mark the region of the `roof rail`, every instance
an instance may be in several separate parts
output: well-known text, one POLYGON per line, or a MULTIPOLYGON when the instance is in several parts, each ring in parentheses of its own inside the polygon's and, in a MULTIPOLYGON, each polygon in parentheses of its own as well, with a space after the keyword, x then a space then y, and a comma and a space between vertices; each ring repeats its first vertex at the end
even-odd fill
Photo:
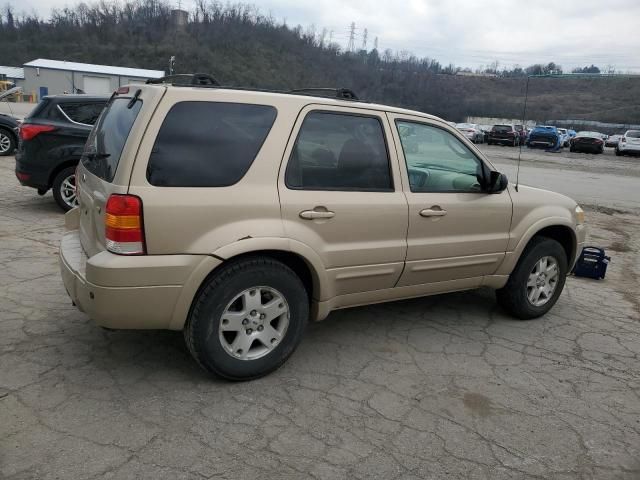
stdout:
POLYGON ((148 84, 158 84, 167 83, 176 86, 220 86, 220 83, 211 75, 203 73, 197 73, 193 74, 179 74, 171 75, 155 79, 149 79, 145 82, 148 84))
POLYGON ((177 74, 154 79, 147 79, 146 84, 169 84, 173 86, 180 86, 184 87, 193 86, 209 88, 219 88, 236 90, 268 92, 300 95, 319 96, 344 100, 359 101, 358 97, 353 90, 345 88, 328 88, 320 87, 293 89, 288 91, 265 89, 250 87, 241 87, 221 85, 213 76, 203 73, 196 73, 194 74, 177 74))
POLYGON ((314 94, 321 94, 318 96, 334 96, 337 98, 347 100, 359 100, 358 96, 352 90, 344 88, 304 88, 300 89, 294 89, 289 91, 288 93, 303 94, 313 95, 314 94))

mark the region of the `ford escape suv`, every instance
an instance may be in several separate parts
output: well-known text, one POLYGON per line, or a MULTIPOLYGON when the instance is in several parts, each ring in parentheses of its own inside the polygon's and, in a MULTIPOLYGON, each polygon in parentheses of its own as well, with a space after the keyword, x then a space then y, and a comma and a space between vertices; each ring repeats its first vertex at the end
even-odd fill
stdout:
POLYGON ((102 326, 114 329, 181 329, 194 359, 206 370, 232 380, 254 379, 279 367, 294 352, 309 320, 322 320, 334 309, 488 286, 496 289, 498 302, 516 318, 527 319, 543 315, 556 303, 585 236, 584 213, 574 201, 557 193, 511 184, 464 135, 439 118, 413 111, 361 102, 339 90, 337 98, 213 87, 193 87, 160 84, 122 87, 115 93, 90 134, 77 173, 78 207, 65 214, 67 232, 61 241, 60 260, 63 282, 74 304, 102 326))

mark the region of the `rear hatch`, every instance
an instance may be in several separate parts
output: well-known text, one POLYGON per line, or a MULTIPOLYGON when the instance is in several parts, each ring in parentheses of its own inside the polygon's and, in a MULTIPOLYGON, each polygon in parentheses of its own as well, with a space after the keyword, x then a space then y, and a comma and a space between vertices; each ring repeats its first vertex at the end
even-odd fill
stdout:
POLYGON ((165 91, 165 86, 132 85, 128 87, 122 87, 111 98, 90 134, 77 172, 77 184, 80 213, 80 240, 85 253, 90 257, 106 249, 105 234, 105 206, 110 195, 128 193, 130 173, 134 163, 139 142, 155 108, 165 91))
POLYGON ((490 134, 494 139, 508 140, 513 139, 514 135, 509 135, 509 132, 512 132, 511 127, 505 126, 494 126, 490 134))

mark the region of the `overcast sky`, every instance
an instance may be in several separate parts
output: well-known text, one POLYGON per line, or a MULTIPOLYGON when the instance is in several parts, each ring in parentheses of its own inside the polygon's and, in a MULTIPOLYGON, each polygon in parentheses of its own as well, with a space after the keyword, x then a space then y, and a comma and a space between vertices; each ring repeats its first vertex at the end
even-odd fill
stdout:
MULTIPOLYGON (((526 65, 555 61, 568 70, 593 63, 601 67, 612 64, 618 70, 640 73, 640 0, 569 0, 547 1, 525 0, 261 0, 250 3, 257 4, 264 13, 271 13, 276 19, 285 20, 291 26, 299 24, 305 27, 314 25, 318 32, 325 28, 333 33, 333 40, 346 48, 349 37, 349 26, 352 21, 356 24, 356 45, 362 47, 364 28, 368 31, 367 48, 372 48, 374 39, 378 37, 379 49, 406 50, 418 56, 425 56, 436 59, 444 64, 453 63, 458 66, 474 68, 497 61, 503 66, 526 65)), ((18 10, 37 11, 40 16, 47 16, 51 8, 72 5, 77 2, 65 0, 9 0, 18 10)), ((181 0, 183 8, 192 9, 194 0, 181 0)), ((177 6, 178 0, 171 0, 177 6)))

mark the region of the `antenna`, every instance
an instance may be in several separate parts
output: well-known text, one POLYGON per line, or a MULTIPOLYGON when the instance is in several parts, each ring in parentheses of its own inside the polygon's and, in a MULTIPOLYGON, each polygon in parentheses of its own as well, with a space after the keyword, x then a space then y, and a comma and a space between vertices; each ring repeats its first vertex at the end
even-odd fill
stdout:
MULTIPOLYGON (((526 115, 528 95, 529 83, 531 76, 527 74, 527 79, 525 89, 525 97, 524 104, 522 122, 522 126, 524 130, 526 127, 526 115)), ((519 173, 521 160, 522 146, 522 142, 520 142, 519 147, 518 159, 517 168, 515 189, 518 193, 519 181, 519 173)))

